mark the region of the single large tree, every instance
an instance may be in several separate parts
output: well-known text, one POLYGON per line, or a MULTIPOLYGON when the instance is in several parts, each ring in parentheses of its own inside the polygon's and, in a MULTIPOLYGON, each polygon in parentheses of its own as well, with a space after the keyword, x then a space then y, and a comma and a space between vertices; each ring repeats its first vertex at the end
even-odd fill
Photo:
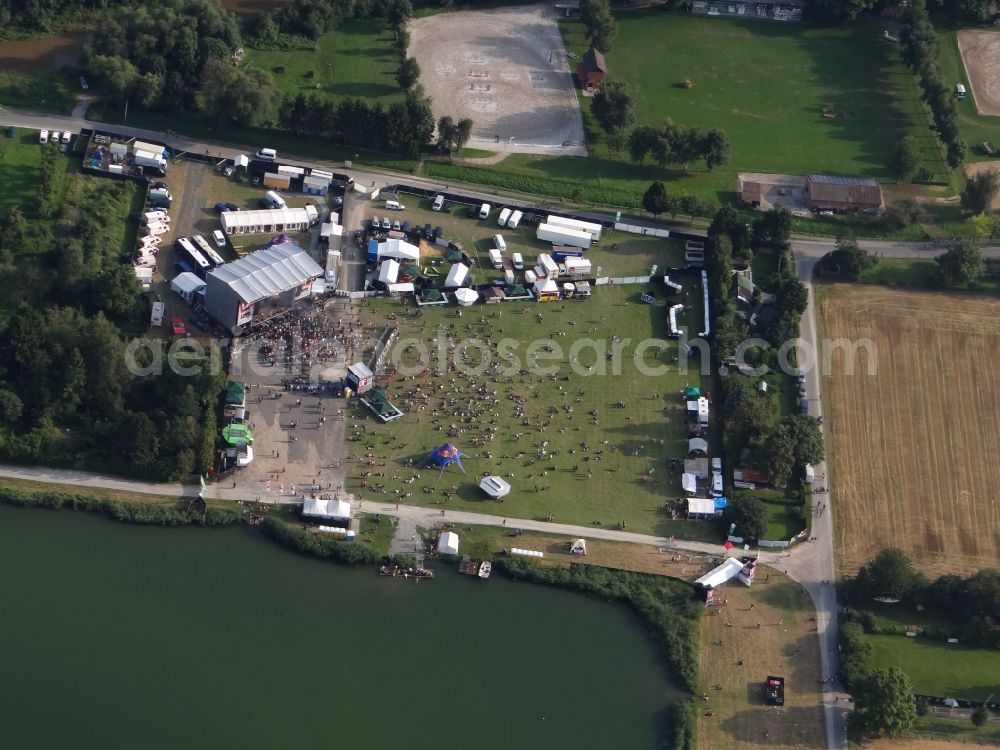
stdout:
POLYGON ((643 197, 643 207, 653 215, 658 216, 666 211, 668 206, 668 195, 664 184, 660 181, 655 181, 647 190, 643 197))
POLYGON ((855 589, 862 598, 888 597, 898 599, 904 599, 915 591, 922 583, 921 576, 914 568, 910 560, 903 551, 897 548, 886 548, 862 566, 855 579, 855 589))
POLYGON ((713 128, 706 133, 702 142, 702 153, 705 159, 706 166, 710 172, 717 166, 722 166, 728 163, 730 150, 729 142, 724 132, 717 128, 713 128))
POLYGON ((616 34, 616 24, 608 0, 582 0, 580 7, 581 18, 589 44, 596 49, 602 52, 606 52, 610 49, 612 41, 616 34))
POLYGON ((396 80, 402 89, 407 90, 411 89, 419 80, 420 72, 420 68, 415 58, 409 57, 403 60, 397 72, 396 80))
POLYGON ((726 524, 736 524, 735 533, 740 536, 756 540, 762 538, 766 532, 768 524, 767 509, 763 502, 755 496, 748 494, 740 494, 730 500, 723 513, 723 519, 726 524))
POLYGON ((609 135, 622 134, 633 124, 635 117, 634 113, 635 103, 631 88, 627 83, 620 81, 605 81, 598 92, 592 97, 591 111, 601 128, 609 135))
POLYGON ((825 255, 820 259, 819 264, 822 269, 828 272, 838 274, 848 279, 857 280, 864 271, 874 266, 877 262, 877 257, 861 248, 854 238, 839 238, 836 243, 836 249, 825 255))
POLYGON ((897 736, 910 727, 916 715, 915 701, 911 684, 905 673, 896 666, 885 669, 876 669, 861 679, 853 689, 854 709, 850 721, 855 728, 866 734, 897 736))
POLYGON ((898 180, 909 180, 917 170, 920 165, 920 153, 918 145, 914 137, 908 135, 903 137, 889 156, 888 166, 891 174, 898 180))
POLYGON ((993 169, 988 169, 977 173, 969 178, 961 195, 961 204, 963 208, 976 214, 984 213, 989 210, 1000 189, 1000 171, 993 169))
POLYGON ((969 239, 962 239, 936 259, 944 286, 953 286, 975 281, 982 275, 984 266, 983 256, 977 244, 969 239))

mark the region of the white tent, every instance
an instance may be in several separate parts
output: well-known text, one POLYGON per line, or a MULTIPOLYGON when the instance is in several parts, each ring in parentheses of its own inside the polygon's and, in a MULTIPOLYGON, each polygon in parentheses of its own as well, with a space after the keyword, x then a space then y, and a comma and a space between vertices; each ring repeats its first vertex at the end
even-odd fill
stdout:
POLYGON ((708 445, 707 441, 701 438, 696 437, 689 439, 688 453, 707 453, 708 445))
POLYGON ((497 499, 504 497, 510 493, 511 489, 511 485, 500 477, 491 475, 483 478, 479 485, 482 490, 492 498, 497 499))
POLYGON ((351 506, 349 502, 342 500, 327 500, 307 499, 304 503, 302 512, 304 516, 316 518, 339 520, 350 520, 351 516, 351 506))
POLYGON ((444 288, 452 288, 461 286, 464 282, 468 274, 469 267, 462 263, 456 263, 451 267, 444 283, 444 288))
POLYGON ((454 294, 459 305, 464 306, 470 306, 477 300, 479 296, 477 291, 469 288, 458 288, 454 294))
POLYGON ((558 295, 559 289, 557 282, 551 279, 537 279, 532 287, 536 297, 558 295))
POLYGON ((715 516, 715 501, 711 498, 688 498, 688 515, 715 516))
POLYGON ((694 494, 697 490, 697 484, 695 474, 684 473, 682 476, 682 489, 689 494, 694 494))
POLYGON ((586 541, 582 537, 571 542, 570 549, 570 554, 579 555, 587 555, 586 546, 586 541))
POLYGON ((733 557, 729 557, 722 564, 695 581, 695 584, 701 586, 706 589, 714 589, 738 576, 743 569, 744 565, 738 558, 733 557))
POLYGON ((171 280, 171 290, 177 293, 183 298, 188 301, 192 299, 194 295, 204 291, 207 283, 192 272, 184 272, 179 274, 171 280))
POLYGON ((419 248, 401 239, 390 239, 377 245, 377 254, 378 258, 394 258, 398 260, 413 261, 419 260, 420 254, 419 248))
POLYGON ((438 541, 437 550, 438 554, 457 555, 459 548, 459 537, 455 532, 449 531, 445 531, 440 536, 438 541))
POLYGON ((383 284, 393 284, 397 283, 400 267, 399 261, 388 259, 381 264, 378 277, 378 281, 383 284))

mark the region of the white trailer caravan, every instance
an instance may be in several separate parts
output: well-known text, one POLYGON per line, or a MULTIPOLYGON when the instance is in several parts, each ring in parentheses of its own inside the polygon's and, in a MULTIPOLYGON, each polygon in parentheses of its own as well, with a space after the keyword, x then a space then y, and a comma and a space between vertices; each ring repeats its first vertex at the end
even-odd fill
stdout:
POLYGON ((512 213, 510 208, 503 208, 500 213, 497 222, 499 227, 503 227, 507 225, 507 222, 512 213))
POLYGON ((521 219, 523 215, 520 210, 515 210, 510 217, 508 224, 508 228, 514 229, 518 226, 521 219))
POLYGON ((592 236, 589 232, 543 223, 538 226, 536 235, 537 239, 554 244, 565 245, 587 249, 592 245, 592 236))
POLYGON ((157 301, 152 304, 151 319, 151 325, 155 327, 159 327, 162 325, 165 312, 165 303, 161 301, 157 301))
POLYGON ((537 258, 537 263, 536 274, 541 278, 556 279, 559 273, 558 266, 549 254, 545 253, 540 253, 537 258))
POLYGON ((502 255, 500 250, 496 248, 491 248, 489 251, 489 256, 491 263, 495 269, 503 269, 502 255))
POLYGON ((549 215, 546 220, 547 224, 588 232, 595 243, 600 241, 603 228, 601 224, 593 222, 587 222, 579 220, 566 218, 554 215, 549 215))

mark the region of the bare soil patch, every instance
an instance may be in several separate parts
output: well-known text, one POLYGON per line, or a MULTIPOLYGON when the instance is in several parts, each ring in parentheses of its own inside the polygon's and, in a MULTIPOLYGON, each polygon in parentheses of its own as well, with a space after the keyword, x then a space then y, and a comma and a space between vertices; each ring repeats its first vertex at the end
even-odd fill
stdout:
POLYGON ((497 151, 586 155, 583 126, 571 67, 557 23, 557 11, 547 4, 436 14, 410 22, 411 41, 409 54, 417 59, 422 72, 420 81, 433 102, 435 117, 448 115, 456 119, 468 117, 475 123, 469 146, 497 151))
POLYGON ((79 65, 87 35, 87 32, 65 32, 55 35, 31 39, 0 42, 0 71, 9 71, 25 73, 34 73, 55 70, 65 67, 75 67, 79 65))
POLYGON ((978 113, 986 115, 1000 115, 1000 33, 969 29, 957 31, 957 41, 970 83, 978 113))
POLYGON ((1000 371, 996 366, 996 353, 1000 346, 1000 301, 969 295, 906 292, 860 285, 830 285, 817 287, 825 339, 870 340, 875 346, 876 374, 870 377, 864 357, 854 357, 854 375, 849 371, 847 353, 842 349, 833 353, 829 375, 824 376, 826 427, 838 530, 838 553, 842 569, 849 573, 882 548, 896 546, 907 552, 928 576, 943 572, 964 573, 997 565, 1000 555, 1000 431, 995 420, 1000 406, 1000 371))

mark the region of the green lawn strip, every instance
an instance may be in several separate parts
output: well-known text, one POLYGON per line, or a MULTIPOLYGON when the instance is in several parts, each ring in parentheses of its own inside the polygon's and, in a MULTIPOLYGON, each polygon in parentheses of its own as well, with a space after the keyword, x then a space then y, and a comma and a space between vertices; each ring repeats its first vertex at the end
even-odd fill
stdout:
POLYGON ((27 216, 31 214, 30 207, 36 199, 41 171, 40 167, 42 146, 38 141, 38 131, 17 129, 14 138, 8 138, 5 132, 0 135, 0 189, 0 211, 5 212, 14 206, 20 207, 27 216))
POLYGON ((71 114, 79 89, 78 77, 71 72, 60 71, 36 73, 32 74, 8 71, 0 71, 0 105, 61 114, 71 114))
POLYGON ((351 97, 364 99, 368 104, 379 103, 385 105, 403 99, 403 94, 395 80, 395 74, 399 64, 399 56, 393 46, 394 34, 382 19, 348 21, 339 28, 320 37, 313 46, 284 50, 263 50, 248 48, 245 64, 263 69, 271 74, 276 85, 283 94, 293 97, 301 93, 308 95, 315 93, 323 98, 336 101, 351 97))
MULTIPOLYGON (((963 100, 955 100, 960 129, 968 147, 967 161, 973 162, 993 160, 982 148, 983 141, 992 141, 995 146, 1000 138, 1000 116, 980 115, 977 111, 974 97, 970 94, 963 100)), ((948 86, 960 83, 965 84, 967 91, 972 92, 972 87, 968 78, 958 45, 956 29, 939 30, 939 67, 948 86)))
POLYGON ((871 662, 875 668, 900 667, 908 676, 916 693, 970 700, 984 700, 991 694, 1000 695, 1000 652, 983 649, 964 648, 959 645, 933 642, 926 639, 892 635, 866 635, 874 649, 871 662))
MULTIPOLYGON (((960 718, 948 718, 928 715, 923 717, 917 716, 907 733, 920 736, 924 733, 939 735, 947 735, 947 740, 954 742, 967 742, 974 743, 978 740, 987 740, 1000 741, 1000 725, 995 722, 988 723, 982 727, 976 728, 964 715, 960 718)), ((994 744, 987 741, 985 744, 994 744)))
MULTIPOLYGON (((860 278, 861 283, 879 284, 916 289, 940 289, 940 272, 937 264, 934 260, 881 258, 874 267, 865 271, 860 278)), ((966 284, 954 288, 961 291, 1000 293, 1000 279, 982 279, 970 284, 966 284)))
MULTIPOLYGON (((369 443, 386 464, 360 488, 361 472, 371 468, 359 463, 348 464, 348 488, 372 499, 392 501, 400 493, 412 493, 401 502, 520 518, 545 518, 550 512, 557 522, 588 525, 597 520, 609 528, 623 520, 632 531, 717 541, 718 531, 712 524, 670 520, 662 507, 680 496, 680 477, 666 469, 665 458, 687 454, 683 404, 678 394, 686 384, 702 384, 698 372, 681 373, 668 365, 677 347, 672 341, 659 355, 645 357, 647 365, 668 364, 667 373, 653 377, 639 374, 632 356, 635 343, 649 336, 665 337, 666 308, 662 293, 655 306, 638 301, 642 286, 599 287, 590 300, 540 306, 531 303, 526 314, 510 303, 499 308, 474 307, 458 319, 456 308, 424 308, 421 318, 398 319, 400 330, 396 357, 404 366, 414 365, 416 355, 401 353, 409 343, 426 342, 440 326, 455 325, 456 338, 510 338, 519 344, 515 352, 524 362, 531 341, 550 338, 562 349, 561 358, 540 361, 540 366, 559 365, 557 378, 513 375, 508 385, 503 376, 484 375, 476 381, 497 392, 500 403, 488 416, 465 418, 456 413, 462 407, 446 406, 437 423, 432 413, 442 396, 436 395, 422 412, 405 405, 407 390, 420 381, 389 383, 390 398, 408 414, 403 418, 382 426, 360 409, 350 419, 364 422, 366 432, 354 434, 348 427, 348 453, 359 455, 369 443), (621 375, 584 375, 571 372, 568 360, 575 339, 589 336, 601 346, 614 334, 632 340, 621 360, 621 375), (467 454, 465 476, 454 466, 443 472, 418 467, 433 447, 451 441, 467 454), (509 477, 515 489, 502 504, 488 500, 476 484, 486 470, 509 477), (525 397, 525 416, 533 425, 550 418, 553 425, 543 433, 513 417, 514 403, 506 397, 509 388, 525 397), (497 439, 479 448, 471 438, 483 433, 494 419, 497 439), (583 461, 582 441, 592 444, 591 458, 603 449, 602 460, 583 461), (371 485, 383 483, 387 493, 372 494, 371 485), (591 425, 590 411, 599 410, 599 426, 591 425), (467 431, 449 438, 452 423, 467 431), (573 420, 567 419, 562 406, 573 406, 573 420), (541 455, 541 442, 548 440, 545 457, 541 455), (487 316, 487 325, 479 325, 479 316, 487 316), (453 493, 446 504, 443 491, 453 493)), ((386 325, 389 313, 405 314, 406 308, 393 301, 376 300, 364 309, 367 324, 386 325)), ((578 354, 581 366, 607 364, 587 347, 578 354)), ((468 381, 461 378, 442 392, 445 398, 468 381)), ((430 376, 424 383, 451 382, 430 376)), ((465 404, 470 396, 455 394, 465 404)), ((440 366, 434 353, 431 368, 440 366)))

